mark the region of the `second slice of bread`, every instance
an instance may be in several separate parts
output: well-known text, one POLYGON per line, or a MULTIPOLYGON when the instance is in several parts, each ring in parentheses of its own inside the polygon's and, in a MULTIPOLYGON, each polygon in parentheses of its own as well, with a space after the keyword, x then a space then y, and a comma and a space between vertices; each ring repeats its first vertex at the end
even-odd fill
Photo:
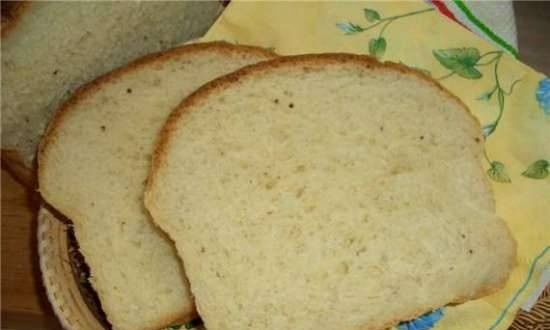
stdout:
POLYGON ((156 137, 169 113, 184 97, 209 80, 247 65, 274 57, 272 53, 254 47, 234 46, 222 42, 186 46, 146 57, 102 77, 82 88, 58 111, 49 126, 39 152, 39 185, 42 196, 51 205, 73 221, 75 233, 82 252, 91 270, 91 283, 98 294, 108 319, 116 330, 157 329, 177 321, 184 321, 194 316, 194 307, 182 267, 171 242, 151 221, 143 205, 143 188, 150 165, 150 159, 156 137))
POLYGON ((514 264, 515 244, 505 224, 497 218, 490 188, 481 164, 483 138, 479 124, 459 100, 433 81, 403 66, 379 63, 366 57, 343 54, 323 54, 281 58, 251 66, 207 84, 192 95, 172 114, 161 135, 145 195, 146 205, 156 222, 177 242, 198 308, 208 330, 340 329, 345 330, 384 329, 443 305, 485 295, 503 286, 514 264))

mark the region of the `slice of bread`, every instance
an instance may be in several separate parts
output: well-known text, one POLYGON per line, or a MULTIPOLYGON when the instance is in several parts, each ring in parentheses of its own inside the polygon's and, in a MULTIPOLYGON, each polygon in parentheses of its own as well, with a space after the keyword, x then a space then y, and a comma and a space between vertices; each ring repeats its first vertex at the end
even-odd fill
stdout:
POLYGON ((155 222, 175 240, 178 252, 182 256, 198 309, 208 330, 265 329, 383 329, 448 303, 459 302, 490 293, 503 286, 515 262, 515 242, 503 221, 496 217, 492 194, 480 163, 483 140, 479 123, 459 100, 429 78, 397 64, 381 64, 365 56, 341 54, 321 54, 281 58, 251 66, 206 84, 185 100, 171 116, 162 131, 145 194, 145 202, 155 222))
POLYGON ((40 193, 47 202, 74 222, 74 230, 82 252, 91 270, 91 283, 98 294, 107 317, 116 330, 156 329, 180 320, 186 321, 194 315, 194 307, 178 257, 172 244, 152 222, 143 205, 143 189, 150 165, 150 158, 156 137, 169 113, 184 97, 209 80, 247 65, 274 57, 272 53, 259 48, 231 45, 223 43, 207 43, 185 46, 146 57, 114 71, 77 90, 73 97, 57 111, 41 144, 38 157, 40 193))
POLYGON ((11 6, 3 16, 1 33, 2 51, 1 69, 2 73, 1 99, 2 117, 2 149, 16 151, 27 168, 31 168, 37 145, 45 127, 55 109, 79 86, 104 73, 146 54, 169 48, 177 44, 199 36, 211 25, 221 10, 221 3, 217 1, 127 2, 64 2, 46 1, 42 2, 25 2, 11 6))

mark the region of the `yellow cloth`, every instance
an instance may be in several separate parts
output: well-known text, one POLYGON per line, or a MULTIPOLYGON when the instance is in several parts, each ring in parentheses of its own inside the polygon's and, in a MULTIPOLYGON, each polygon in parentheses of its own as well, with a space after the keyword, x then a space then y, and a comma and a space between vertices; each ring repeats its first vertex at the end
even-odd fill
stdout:
MULTIPOLYGON (((398 2, 264 2, 233 1, 203 39, 204 41, 223 40, 234 43, 256 45, 272 49, 280 55, 326 52, 346 52, 368 54, 369 48, 383 60, 398 62, 427 71, 435 78, 441 78, 453 72, 457 72, 439 82, 463 100, 484 126, 493 123, 499 113, 499 97, 504 102, 502 119, 486 141, 486 151, 490 159, 484 164, 489 170, 491 162, 498 161, 504 165, 504 171, 495 163, 496 178, 505 181, 509 178, 512 182, 504 183, 492 180, 497 206, 497 212, 509 225, 518 243, 518 264, 504 290, 485 298, 445 308, 445 315, 435 328, 449 330, 489 329, 525 281, 534 258, 550 244, 550 177, 535 179, 521 175, 535 161, 542 160, 543 168, 533 175, 544 176, 544 160, 550 161, 550 111, 545 112, 535 97, 539 82, 545 77, 505 53, 499 61, 499 53, 491 53, 479 59, 474 49, 438 53, 443 61, 437 60, 433 50, 457 48, 476 48, 480 56, 498 49, 435 11, 430 11, 431 5, 420 1, 398 2), (495 63, 499 64, 496 70, 502 90, 508 93, 513 82, 519 79, 510 95, 495 91, 489 100, 479 99, 483 94, 492 90, 495 85, 495 63), (383 41, 370 41, 378 36, 384 27, 382 35, 386 44, 385 52, 381 51, 383 41), (368 31, 363 29, 376 23, 381 23, 368 31), (385 20, 386 18, 405 14, 411 15, 385 20), (482 75, 475 80, 476 74, 472 67, 482 75), (461 56, 466 59, 470 64, 459 61, 461 56)), ((513 319, 517 310, 537 285, 542 269, 550 264, 550 253, 545 253, 534 269, 533 277, 494 329, 506 329, 513 319)))

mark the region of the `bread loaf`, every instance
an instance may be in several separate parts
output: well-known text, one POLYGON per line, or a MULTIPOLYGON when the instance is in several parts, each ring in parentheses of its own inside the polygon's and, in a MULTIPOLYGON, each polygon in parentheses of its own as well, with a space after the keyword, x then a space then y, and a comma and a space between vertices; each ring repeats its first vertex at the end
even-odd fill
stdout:
POLYGON ((515 262, 515 243, 504 222, 496 217, 493 196, 481 165, 483 138, 479 123, 459 100, 431 79, 397 64, 381 64, 365 56, 341 54, 321 54, 281 58, 251 66, 206 84, 186 99, 170 117, 162 131, 145 194, 146 206, 156 222, 174 241, 182 257, 198 309, 208 330, 325 329, 359 330, 387 328, 441 306, 487 295, 503 286, 515 262))
POLYGON ((205 82, 246 65, 274 57, 272 53, 254 47, 234 46, 223 43, 207 43, 185 46, 143 58, 108 74, 79 89, 56 113, 42 141, 38 156, 40 193, 49 204, 73 221, 75 233, 82 253, 90 267, 92 285, 97 292, 106 315, 115 330, 158 329, 174 322, 187 321, 195 315, 193 303, 184 274, 172 243, 151 221, 143 205, 143 188, 150 165, 150 157, 156 137, 169 113, 183 98, 205 82))
MULTIPOLYGON (((2 149, 16 152, 18 157, 10 157, 17 165, 20 160, 28 170, 32 167, 37 145, 45 127, 55 109, 79 86, 108 71, 146 54, 169 48, 177 44, 202 35, 216 18, 221 9, 221 3, 217 1, 205 1, 103 2, 99 1, 79 2, 45 2, 23 2, 6 8, 2 22, 2 56, 1 65, 2 73, 1 96, 2 120, 2 149)), ((28 174, 18 176, 29 183, 28 174)))

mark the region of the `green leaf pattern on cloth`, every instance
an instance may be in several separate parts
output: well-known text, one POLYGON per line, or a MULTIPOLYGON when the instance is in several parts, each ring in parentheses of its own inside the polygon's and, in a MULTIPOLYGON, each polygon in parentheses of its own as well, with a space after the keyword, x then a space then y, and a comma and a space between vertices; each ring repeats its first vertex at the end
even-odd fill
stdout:
POLYGON ((496 122, 491 123, 487 124, 482 127, 483 134, 486 138, 493 133, 496 128, 496 122))
MULTIPOLYGON (((484 75, 479 69, 484 66, 492 66, 492 72, 494 81, 494 85, 479 96, 476 100, 490 102, 496 93, 496 102, 498 106, 498 112, 494 120, 482 126, 482 131, 485 139, 489 138, 496 130, 502 118, 504 113, 506 97, 511 95, 515 86, 520 80, 518 79, 512 82, 506 91, 499 76, 499 65, 502 59, 504 51, 491 51, 482 55, 477 48, 471 47, 465 47, 461 48, 437 49, 432 51, 434 58, 444 67, 451 71, 437 80, 443 80, 451 77, 454 75, 467 79, 479 79, 484 75)), ((505 170, 505 165, 499 161, 492 161, 485 150, 484 155, 490 167, 487 171, 488 176, 496 182, 505 183, 512 182, 505 170)))
MULTIPOLYGON (((489 138, 496 130, 503 116, 504 112, 506 97, 512 94, 514 86, 521 80, 514 80, 506 90, 503 86, 499 76, 499 65, 504 54, 504 51, 490 51, 483 54, 476 47, 455 47, 457 48, 437 49, 432 50, 432 54, 439 64, 450 71, 436 80, 442 81, 455 75, 462 78, 472 80, 478 80, 484 76, 480 68, 487 66, 492 66, 491 70, 494 80, 493 86, 481 93, 477 100, 488 102, 496 102, 498 106, 498 112, 494 120, 481 126, 485 139, 489 138), (492 100, 496 93, 496 101, 492 100)), ((364 19, 371 24, 364 27, 359 24, 348 22, 340 22, 335 25, 347 35, 361 33, 382 25, 377 37, 370 38, 368 45, 368 53, 379 60, 385 55, 388 44, 387 39, 383 37, 383 33, 390 24, 399 19, 432 11, 433 7, 426 9, 388 17, 384 17, 379 11, 372 8, 363 8, 364 19)), ((495 182, 510 184, 511 180, 506 171, 504 163, 490 159, 486 149, 484 155, 490 167, 487 171, 487 175, 495 182)), ((532 164, 522 175, 529 178, 538 179, 548 177, 548 162, 540 160, 532 164)), ((537 91, 537 98, 541 98, 542 92, 537 91)))
POLYGON ((523 176, 528 177, 534 179, 543 179, 547 177, 548 177, 549 173, 550 162, 546 160, 542 159, 536 161, 529 166, 522 174, 523 176))
POLYGON ((454 48, 450 49, 445 49, 433 50, 433 55, 439 62, 443 66, 462 77, 468 79, 478 79, 482 77, 481 72, 475 68, 476 65, 480 59, 480 54, 477 48, 454 48))
POLYGON ((380 14, 375 10, 367 8, 365 8, 364 11, 364 15, 367 21, 372 22, 374 22, 380 20, 381 18, 380 14))
POLYGON ((383 36, 384 33, 388 26, 397 20, 407 17, 416 15, 436 10, 433 8, 429 8, 402 14, 393 16, 385 17, 378 11, 371 8, 364 8, 363 11, 364 17, 366 21, 373 24, 364 27, 359 24, 351 22, 339 22, 335 25, 347 35, 351 35, 370 30, 380 25, 382 26, 377 36, 369 40, 368 49, 370 55, 375 57, 381 59, 385 53, 387 46, 387 40, 383 36))
POLYGON ((509 183, 512 181, 511 180, 506 171, 505 165, 502 163, 498 161, 493 161, 490 166, 490 167, 487 171, 488 176, 495 181, 505 183, 509 183))
POLYGON ((374 38, 370 40, 369 45, 369 54, 379 59, 384 55, 386 48, 387 44, 386 40, 382 37, 378 38, 374 38))
POLYGON ((339 28, 343 31, 348 35, 363 31, 363 28, 360 26, 356 24, 349 22, 341 22, 343 23, 338 23, 336 24, 338 28, 339 28))
POLYGON ((488 91, 481 94, 477 99, 477 100, 484 101, 489 101, 496 90, 496 88, 494 88, 490 91, 488 91))

